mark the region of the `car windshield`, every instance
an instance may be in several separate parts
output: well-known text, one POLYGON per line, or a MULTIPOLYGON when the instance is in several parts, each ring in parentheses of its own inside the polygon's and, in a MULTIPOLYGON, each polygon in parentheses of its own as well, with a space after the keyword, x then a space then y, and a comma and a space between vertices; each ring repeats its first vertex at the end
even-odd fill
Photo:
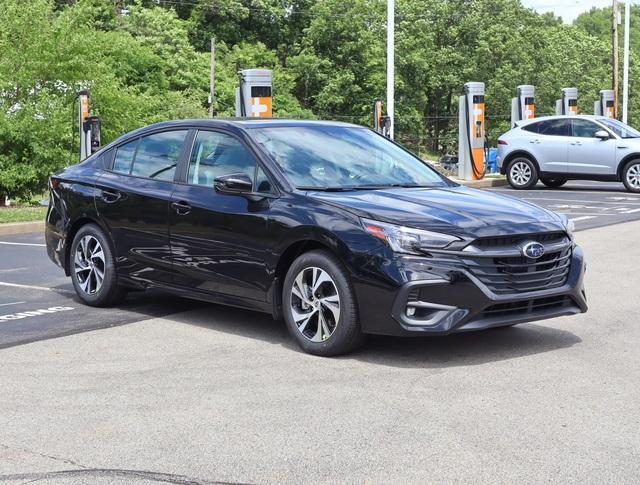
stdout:
POLYGON ((254 138, 271 156, 297 188, 328 190, 372 189, 397 186, 404 187, 423 187, 444 186, 448 183, 434 170, 425 163, 388 140, 365 128, 334 126, 291 126, 283 127, 251 128, 250 132, 254 138))
POLYGON ((604 125, 616 134, 622 138, 640 138, 640 132, 637 130, 615 119, 607 118, 597 120, 604 125))

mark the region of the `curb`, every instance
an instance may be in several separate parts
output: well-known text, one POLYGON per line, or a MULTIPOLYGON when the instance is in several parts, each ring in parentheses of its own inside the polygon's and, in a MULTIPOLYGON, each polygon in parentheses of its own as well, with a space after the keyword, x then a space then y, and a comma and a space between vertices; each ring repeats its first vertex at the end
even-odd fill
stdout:
POLYGON ((44 231, 44 221, 35 221, 33 222, 7 223, 0 224, 0 235, 10 235, 31 233, 44 231))
POLYGON ((504 186, 508 185, 507 179, 497 178, 487 178, 479 180, 464 180, 452 177, 448 177, 453 181, 461 185, 474 188, 484 188, 504 186))

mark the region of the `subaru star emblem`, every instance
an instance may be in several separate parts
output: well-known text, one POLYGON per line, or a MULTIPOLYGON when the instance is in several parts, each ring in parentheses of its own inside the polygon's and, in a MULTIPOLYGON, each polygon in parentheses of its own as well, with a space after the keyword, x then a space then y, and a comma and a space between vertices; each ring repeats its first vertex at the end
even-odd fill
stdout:
POLYGON ((544 246, 538 242, 532 241, 533 242, 528 242, 522 246, 522 251, 523 255, 531 259, 537 259, 541 257, 544 253, 544 246))

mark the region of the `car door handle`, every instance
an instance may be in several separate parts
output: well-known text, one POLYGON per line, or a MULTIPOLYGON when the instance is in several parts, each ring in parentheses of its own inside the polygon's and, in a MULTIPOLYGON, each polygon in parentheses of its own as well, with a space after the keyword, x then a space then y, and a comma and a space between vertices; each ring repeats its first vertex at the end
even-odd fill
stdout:
POLYGON ((618 149, 627 149, 630 147, 626 146, 617 146, 618 149))
POLYGON ((115 190, 102 190, 101 192, 101 196, 102 200, 106 203, 114 203, 122 199, 124 195, 120 192, 115 190))
POLYGON ((179 201, 181 202, 175 202, 171 203, 171 207, 175 210, 178 215, 186 215, 191 211, 192 207, 184 201, 179 201))

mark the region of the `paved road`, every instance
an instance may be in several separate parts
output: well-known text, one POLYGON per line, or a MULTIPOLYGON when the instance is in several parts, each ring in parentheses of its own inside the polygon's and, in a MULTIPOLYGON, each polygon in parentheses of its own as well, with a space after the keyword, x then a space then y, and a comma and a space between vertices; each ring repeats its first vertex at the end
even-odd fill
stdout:
POLYGON ((640 219, 640 195, 628 192, 622 183, 609 183, 582 181, 570 181, 563 187, 556 189, 550 189, 539 183, 535 189, 526 191, 516 190, 506 187, 497 187, 490 190, 524 199, 546 207, 556 212, 565 214, 575 222, 577 229, 585 229, 615 224, 628 221, 640 219))
POLYGON ((373 338, 365 349, 344 358, 324 359, 302 354, 287 336, 283 325, 261 315, 212 305, 159 318, 7 348, 0 350, 0 482, 14 484, 36 481, 41 484, 112 483, 400 483, 637 483, 640 476, 640 331, 636 276, 640 270, 639 221, 577 233, 590 261, 586 279, 591 310, 586 314, 511 328, 442 338, 412 339, 373 338))
POLYGON ((69 278, 65 277, 64 272, 51 262, 47 256, 42 233, 0 237, 0 349, 33 341, 66 335, 72 333, 125 324, 151 317, 165 315, 203 306, 201 303, 151 292, 132 293, 123 304, 115 308, 101 309, 84 306, 76 297, 69 278))

